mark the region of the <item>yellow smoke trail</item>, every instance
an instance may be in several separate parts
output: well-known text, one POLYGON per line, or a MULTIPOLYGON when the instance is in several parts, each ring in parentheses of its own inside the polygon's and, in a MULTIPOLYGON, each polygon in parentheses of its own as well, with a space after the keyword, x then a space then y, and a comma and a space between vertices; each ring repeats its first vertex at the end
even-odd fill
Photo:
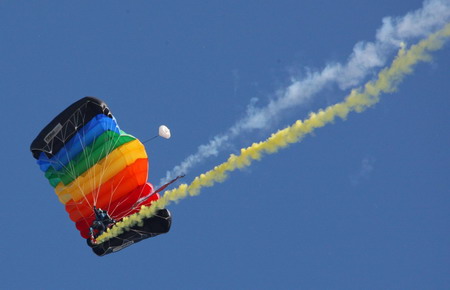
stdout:
POLYGON ((164 208, 173 201, 177 201, 186 197, 198 195, 203 187, 208 187, 225 180, 229 172, 249 166, 255 160, 259 160, 265 154, 272 154, 292 143, 298 142, 307 134, 334 121, 338 117, 344 120, 350 112, 361 112, 377 103, 381 93, 394 92, 398 85, 406 75, 412 73, 412 68, 417 63, 431 60, 429 53, 442 48, 444 42, 450 35, 450 24, 447 24, 443 29, 431 35, 417 44, 412 46, 408 50, 403 46, 390 66, 380 72, 377 79, 369 82, 362 88, 352 90, 343 102, 328 107, 315 113, 311 113, 305 121, 298 120, 292 125, 271 135, 267 140, 254 144, 249 147, 241 149, 241 153, 237 155, 232 154, 227 161, 215 167, 211 170, 195 178, 190 185, 184 184, 175 189, 166 191, 163 197, 156 201, 149 207, 143 207, 140 212, 125 218, 105 233, 98 237, 97 242, 101 243, 115 237, 130 227, 142 223, 143 219, 151 216, 159 209, 164 208))

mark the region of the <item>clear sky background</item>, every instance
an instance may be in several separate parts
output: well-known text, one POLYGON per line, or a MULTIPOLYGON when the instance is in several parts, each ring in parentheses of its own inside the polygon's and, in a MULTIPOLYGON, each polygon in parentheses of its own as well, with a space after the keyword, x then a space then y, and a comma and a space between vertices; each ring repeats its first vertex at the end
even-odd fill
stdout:
MULTIPOLYGON (((393 289, 448 289, 450 285, 450 100, 450 51, 448 46, 434 54, 433 62, 418 65, 394 93, 383 96, 380 103, 362 114, 351 114, 348 119, 325 127, 279 153, 268 156, 244 170, 233 172, 225 182, 203 190, 201 195, 168 206, 173 215, 173 225, 169 234, 146 240, 117 253, 100 258, 93 254, 77 231, 29 152, 29 145, 40 130, 58 113, 73 102, 87 95, 101 98, 109 105, 123 130, 142 139, 154 136, 160 123, 170 126, 173 136, 170 140, 158 139, 147 144, 150 163, 149 181, 156 184, 173 168, 213 137, 226 131, 247 114, 248 108, 263 108, 294 80, 300 80, 332 63, 346 63, 358 41, 373 41, 385 16, 400 16, 422 7, 422 0, 389 0, 367 1, 345 0, 266 1, 0 1, 0 121, 2 125, 1 160, 1 189, 0 289, 393 289)), ((216 156, 204 160, 189 171, 184 182, 226 160, 229 154, 260 140, 319 109, 343 100, 351 87, 341 89, 331 84, 308 101, 280 113, 263 129, 244 132, 216 156)), ((377 67, 361 80, 360 84, 374 76, 377 67)))

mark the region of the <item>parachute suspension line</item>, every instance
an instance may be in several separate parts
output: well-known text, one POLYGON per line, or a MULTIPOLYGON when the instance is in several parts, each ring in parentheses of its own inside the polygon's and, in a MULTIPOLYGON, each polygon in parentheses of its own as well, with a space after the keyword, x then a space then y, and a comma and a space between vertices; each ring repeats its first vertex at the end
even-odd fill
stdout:
MULTIPOLYGON (((94 149, 95 148, 90 148, 91 152, 86 152, 89 150, 85 150, 90 146, 87 146, 85 128, 83 127, 80 129, 83 130, 83 140, 80 140, 83 149, 82 154, 84 155, 84 159, 86 167, 87 168, 91 168, 95 163, 93 159, 91 156, 94 149)), ((96 181, 95 174, 93 179, 91 179, 91 180, 94 190, 92 193, 93 197, 92 204, 90 203, 88 197, 87 199, 86 194, 85 192, 81 192, 82 194, 83 200, 91 207, 95 206, 96 202, 95 196, 94 192, 96 187, 95 184, 95 179, 96 181)), ((85 116, 81 113, 81 109, 79 109, 81 118, 82 118, 82 124, 86 123, 85 116)), ((95 136, 93 141, 92 142, 93 144, 96 140, 97 135, 95 136)))
POLYGON ((119 206, 123 204, 126 201, 122 201, 118 203, 117 203, 115 207, 113 208, 115 209, 111 209, 110 207, 111 203, 111 201, 107 211, 110 214, 111 218, 114 214, 115 216, 115 212, 119 206))
MULTIPOLYGON (((92 183, 92 189, 93 189, 91 193, 93 202, 93 205, 96 207, 99 196, 100 186, 102 182, 105 173, 110 164, 109 165, 108 158, 108 154, 105 154, 104 160, 105 160, 100 171, 98 177, 97 175, 97 171, 95 170, 93 171, 94 175, 95 176, 91 179, 92 183)), ((90 161, 89 162, 87 168, 91 168, 101 160, 94 160, 94 157, 92 157, 92 154, 89 154, 88 158, 85 159, 90 161)), ((102 146, 101 149, 101 153, 100 155, 102 156, 104 152, 109 153, 113 147, 108 148, 107 146, 102 146)), ((93 141, 92 143, 93 145, 96 141, 97 136, 95 136, 93 141)), ((112 127, 107 130, 113 131, 112 127)), ((93 153, 94 149, 94 147, 92 147, 92 152, 89 153, 93 153)), ((110 143, 107 144, 110 145, 110 143)))
MULTIPOLYGON (((134 205, 130 207, 126 212, 121 215, 123 216, 127 216, 135 209, 135 205, 134 205)), ((145 188, 145 185, 141 187, 139 195, 137 199, 138 200, 140 200, 145 188)), ((151 193, 150 196, 152 195, 151 193)), ((117 206, 116 207, 117 209, 117 206)))
MULTIPOLYGON (((106 171, 106 168, 109 166, 108 161, 109 155, 112 151, 115 146, 115 143, 111 142, 109 144, 109 148, 104 148, 107 146, 103 146, 102 149, 102 150, 106 150, 105 157, 104 156, 105 162, 105 166, 103 171, 101 172, 103 173, 101 178, 99 182, 101 182, 106 171)), ((110 216, 110 214, 109 209, 110 211, 110 205, 112 201, 112 197, 116 189, 111 189, 112 193, 109 200, 107 207, 108 208, 103 208, 103 210, 106 210, 110 216)), ((96 196, 96 201, 98 198, 100 189, 98 189, 96 196)), ((118 142, 118 138, 115 140, 113 141, 118 142)), ((97 160, 97 162, 99 161, 101 160, 97 160)), ((99 186, 98 188, 101 186, 99 184, 99 186)), ((117 124, 116 127, 118 128, 117 124)), ((120 127, 119 130, 120 132, 120 127)))
MULTIPOLYGON (((86 168, 89 168, 92 162, 92 161, 89 160, 90 155, 87 151, 86 140, 85 131, 84 133, 85 128, 82 127, 80 130, 84 134, 78 134, 79 140, 83 150, 81 152, 83 155, 86 168), (81 135, 82 137, 84 139, 81 139, 81 135)), ((84 124, 86 120, 85 119, 84 115, 81 113, 81 109, 79 109, 74 113, 76 117, 77 116, 80 116, 81 120, 81 122, 75 121, 74 127, 78 127, 77 123, 78 124, 84 124)), ((81 185, 77 184, 80 191, 83 199, 89 206, 89 207, 93 207, 93 203, 92 205, 87 198, 82 188, 81 189, 81 185)), ((72 177, 74 181, 77 177, 76 175, 75 164, 72 165, 73 170, 72 177)), ((87 218, 86 216, 82 215, 84 221, 87 225, 87 222, 85 218, 87 218)), ((80 211, 78 205, 80 202, 75 203, 75 204, 78 210, 79 211, 80 211)))
MULTIPOLYGON (((82 143, 80 139, 80 142, 83 148, 82 154, 83 154, 85 158, 84 158, 86 166, 86 168, 90 168, 93 164, 93 160, 91 160, 91 152, 87 152, 86 148, 88 148, 88 146, 86 146, 86 134, 84 126, 82 129, 83 131, 83 138, 82 143)), ((90 204, 88 199, 86 196, 85 192, 81 192, 83 198, 89 205, 91 207, 95 206, 96 203, 94 199, 93 202, 92 200, 93 204, 90 204)), ((85 116, 82 116, 83 120, 83 124, 85 122, 84 117, 85 116)), ((93 142, 97 141, 96 140, 95 136, 93 142)), ((80 115, 82 115, 81 113, 80 111, 80 115)), ((90 149, 93 150, 93 149, 94 148, 90 149)), ((94 182, 96 181, 91 181, 94 182)))
MULTIPOLYGON (((106 209, 105 209, 111 217, 111 213, 110 210, 113 199, 113 197, 117 191, 123 180, 123 176, 113 190, 113 187, 111 190, 111 195, 110 195, 108 204, 106 209)), ((110 142, 110 148, 108 148, 108 151, 105 157, 105 158, 109 158, 110 156, 110 154, 116 146, 119 141, 120 137, 122 134, 120 131, 120 129, 117 124, 116 127, 119 131, 120 132, 119 137, 115 138, 114 137, 114 142, 110 142)), ((104 173, 107 171, 105 170, 102 172, 104 173)))
MULTIPOLYGON (((95 170, 93 171, 94 175, 95 176, 91 179, 92 181, 92 193, 93 206, 96 206, 97 204, 98 199, 99 195, 99 186, 103 177, 108 162, 107 161, 108 156, 106 154, 105 159, 105 164, 102 164, 103 167, 102 167, 100 172, 99 173, 100 177, 99 178, 95 175, 97 175, 97 171, 95 170), (97 179, 99 184, 96 183, 97 179)), ((95 166, 95 164, 100 160, 94 160, 92 154, 88 157, 92 158, 88 168, 91 168, 95 166)), ((102 147, 102 152, 107 149, 102 147)), ((95 139, 97 136, 93 139, 95 143, 95 139)))
MULTIPOLYGON (((71 163, 69 161, 67 165, 66 165, 58 159, 58 163, 62 166, 63 171, 67 172, 74 180, 76 177, 76 172, 75 165, 71 163)), ((69 123, 74 126, 72 127, 77 127, 80 122, 78 121, 78 117, 81 116, 82 120, 83 123, 84 121, 84 117, 81 113, 81 109, 79 109, 75 112, 74 112, 65 125, 69 123)), ((64 144, 69 140, 72 138, 67 136, 63 136, 61 140, 64 144)), ((83 140, 82 140, 80 135, 79 134, 75 136, 78 136, 80 143, 83 147, 83 153, 85 148, 83 140)), ((85 197, 85 195, 81 187, 77 182, 76 185, 77 186, 79 191, 82 192, 82 196, 85 197)), ((65 152, 67 160, 70 160, 69 151, 65 149, 65 152)), ((89 203, 88 199, 86 201, 89 203)), ((63 146, 66 147, 65 145, 63 146)))
POLYGON ((144 144, 153 140, 159 137, 159 135, 157 135, 153 137, 146 140, 141 143, 144 144))
MULTIPOLYGON (((117 213, 118 219, 120 219, 124 217, 129 215, 135 208, 133 205, 132 207, 125 212, 123 212, 117 213)), ((112 216, 115 211, 121 204, 125 202, 125 200, 116 205, 116 207, 112 210, 110 215, 112 216)), ((143 192, 145 187, 143 186, 139 194, 139 200, 143 192)))
MULTIPOLYGON (((84 158, 83 159, 85 163, 86 168, 89 168, 91 163, 92 163, 89 159, 90 154, 85 150, 89 147, 86 146, 86 134, 84 126, 79 129, 84 134, 80 134, 74 133, 78 136, 82 149, 81 153, 84 158)), ((74 114, 74 124, 71 124, 76 128, 78 128, 78 124, 85 124, 86 119, 82 112, 80 107, 74 114), (80 118, 78 121, 78 117, 80 118)), ((79 183, 76 183, 78 187, 82 197, 85 202, 91 207, 93 206, 88 200, 84 191, 79 183)), ((75 166, 76 165, 69 162, 72 170, 71 175, 73 179, 72 183, 76 180, 77 176, 75 166)), ((83 219, 87 226, 90 226, 86 220, 87 216, 82 215, 83 219)), ((80 202, 78 201, 75 205, 80 213, 79 206, 80 202)), ((67 159, 70 160, 69 155, 67 159)), ((75 202, 73 198, 71 199, 75 202)), ((72 118, 70 118, 69 123, 70 121, 72 118)), ((68 152, 66 149, 66 153, 68 152)))
MULTIPOLYGON (((102 146, 102 153, 104 149, 106 154, 105 153, 104 161, 102 164, 103 166, 100 173, 100 177, 99 178, 95 177, 94 180, 98 180, 98 184, 94 184, 94 189, 92 193, 93 194, 93 198, 95 201, 94 205, 97 205, 97 203, 99 196, 100 187, 102 183, 105 183, 103 179, 108 167, 111 165, 109 159, 109 155, 112 151, 113 147, 114 149, 117 141, 118 143, 119 138, 115 138, 114 142, 112 142, 106 143, 110 146, 102 146)), ((109 208, 112 198, 117 188, 115 189, 110 189, 112 190, 112 194, 111 194, 109 203, 107 207, 109 208)), ((101 160, 92 160, 93 163, 92 166, 101 160)), ((120 128, 116 125, 115 124, 115 129, 116 127, 120 133, 120 128)), ((109 128, 110 131, 114 131, 112 126, 111 128, 109 128)), ((106 210, 108 209, 104 209, 102 210, 106 210)))
POLYGON ((110 205, 111 207, 112 199, 113 197, 123 180, 123 176, 118 183, 115 187, 116 188, 111 188, 111 194, 109 199, 109 203, 108 204, 107 209, 103 209, 106 210, 107 210, 109 214, 110 205))

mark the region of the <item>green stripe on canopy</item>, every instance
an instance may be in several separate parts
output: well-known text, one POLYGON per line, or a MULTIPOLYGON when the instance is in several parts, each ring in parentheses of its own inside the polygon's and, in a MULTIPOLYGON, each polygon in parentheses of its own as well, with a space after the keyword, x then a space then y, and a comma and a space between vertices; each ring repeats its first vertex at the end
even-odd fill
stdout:
POLYGON ((109 154, 114 150, 124 144, 136 139, 136 138, 121 131, 120 135, 112 131, 106 131, 98 137, 92 144, 88 146, 79 154, 66 165, 62 170, 58 171, 51 167, 46 171, 45 176, 53 187, 56 187, 61 181, 65 186, 71 182, 109 154))

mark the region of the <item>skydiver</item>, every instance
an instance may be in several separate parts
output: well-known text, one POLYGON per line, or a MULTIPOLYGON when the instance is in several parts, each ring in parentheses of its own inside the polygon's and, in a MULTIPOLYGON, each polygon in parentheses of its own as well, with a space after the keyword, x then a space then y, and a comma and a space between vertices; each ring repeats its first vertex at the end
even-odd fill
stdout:
POLYGON ((91 241, 92 240, 96 240, 94 239, 103 233, 109 228, 117 222, 109 216, 107 212, 99 208, 98 209, 94 206, 95 219, 92 224, 90 228, 91 241))

